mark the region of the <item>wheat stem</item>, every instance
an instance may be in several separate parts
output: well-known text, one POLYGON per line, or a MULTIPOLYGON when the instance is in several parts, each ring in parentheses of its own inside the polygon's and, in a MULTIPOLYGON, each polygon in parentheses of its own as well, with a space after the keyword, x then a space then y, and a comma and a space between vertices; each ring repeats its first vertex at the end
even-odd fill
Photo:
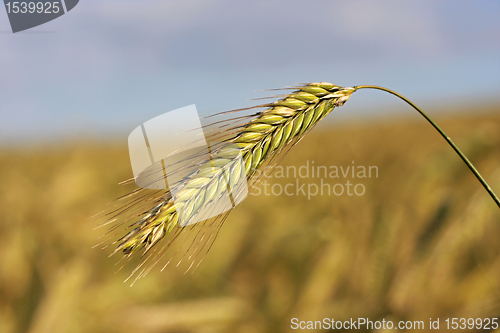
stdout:
POLYGON ((471 162, 468 159, 457 146, 441 128, 425 113, 421 109, 408 99, 400 94, 387 88, 382 87, 373 85, 361 85, 353 87, 355 91, 361 89, 372 89, 381 90, 389 93, 398 97, 403 100, 411 106, 423 116, 441 135, 455 151, 461 158, 480 182, 498 206, 500 208, 500 200, 498 197, 471 162))

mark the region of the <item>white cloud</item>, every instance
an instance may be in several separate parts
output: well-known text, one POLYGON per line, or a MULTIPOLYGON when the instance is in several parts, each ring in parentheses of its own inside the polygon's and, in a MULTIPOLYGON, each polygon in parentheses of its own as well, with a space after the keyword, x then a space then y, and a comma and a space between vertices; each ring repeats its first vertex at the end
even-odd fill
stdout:
POLYGON ((222 1, 216 0, 167 1, 163 0, 147 1, 137 1, 109 0, 104 2, 99 2, 98 6, 91 2, 84 8, 81 14, 89 18, 89 20, 97 20, 101 22, 115 25, 127 29, 132 29, 143 30, 145 26, 148 28, 155 27, 164 31, 169 30, 177 31, 189 28, 196 27, 197 23, 212 9, 217 7, 222 1))
POLYGON ((396 48, 402 48, 414 52, 418 55, 434 55, 445 52, 446 37, 442 35, 442 27, 440 27, 439 18, 436 14, 435 8, 427 1, 398 1, 392 0, 366 1, 352 0, 348 1, 337 2, 330 8, 335 7, 336 16, 331 19, 337 20, 344 36, 358 42, 373 44, 377 43, 381 48, 385 47, 392 51, 396 48))
MULTIPOLYGON (((281 1, 187 0, 170 1, 162 0, 87 0, 80 2, 73 11, 36 29, 57 32, 50 34, 0 34, 0 113, 17 112, 45 113, 55 118, 65 113, 68 104, 75 103, 85 111, 102 118, 106 112, 141 109, 143 103, 150 103, 150 107, 181 95, 175 105, 180 107, 184 99, 202 95, 201 101, 220 95, 221 85, 229 96, 253 80, 258 80, 257 88, 270 88, 303 80, 369 81, 372 77, 381 84, 397 77, 419 77, 426 82, 437 77, 436 68, 448 68, 444 72, 453 74, 453 88, 460 83, 459 77, 467 77, 476 82, 496 82, 500 45, 497 40, 500 24, 493 11, 483 1, 481 10, 476 3, 455 0, 448 2, 429 1, 371 0, 328 1, 324 0, 281 1), (478 69, 478 53, 481 59, 493 59, 478 69), (451 12, 448 7, 460 2, 451 12)), ((19 116, 19 122, 37 118, 19 116)), ((218 99, 210 103, 219 107, 222 102, 218 99)), ((441 74, 443 82, 452 80, 441 74)), ((0 20, 7 16, 2 12, 0 20)))

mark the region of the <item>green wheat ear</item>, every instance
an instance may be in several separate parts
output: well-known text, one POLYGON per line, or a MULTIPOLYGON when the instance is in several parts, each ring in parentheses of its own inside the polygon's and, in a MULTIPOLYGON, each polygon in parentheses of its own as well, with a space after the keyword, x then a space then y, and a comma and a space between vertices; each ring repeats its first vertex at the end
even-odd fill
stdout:
MULTIPOLYGON (((229 123, 235 125, 225 129, 218 127, 215 136, 231 146, 221 145, 213 150, 213 158, 201 165, 199 169, 186 177, 177 189, 175 207, 170 190, 161 190, 144 193, 143 189, 136 190, 127 197, 128 203, 108 214, 108 220, 101 225, 114 224, 110 232, 127 223, 128 233, 109 245, 117 244, 114 253, 121 252, 127 257, 140 250, 150 253, 132 273, 133 274, 149 259, 149 265, 140 272, 137 278, 145 275, 160 259, 171 244, 189 227, 184 227, 180 221, 189 221, 201 207, 208 207, 219 199, 230 184, 232 186, 243 179, 249 182, 254 181, 258 177, 256 171, 265 165, 278 163, 277 156, 301 140, 315 125, 335 108, 344 104, 355 91, 362 89, 376 89, 388 92, 404 100, 425 117, 455 150, 482 184, 500 208, 500 200, 476 169, 441 128, 413 103, 403 96, 391 90, 382 87, 366 85, 351 87, 341 87, 327 82, 319 82, 293 87, 294 91, 274 102, 255 106, 263 110, 247 116, 230 119, 229 123), (157 245, 168 236, 169 240, 161 249, 157 245), (242 159, 233 159, 239 153, 242 159), (179 214, 178 208, 183 208, 179 214)), ((204 231, 198 231, 187 251, 183 256, 194 262, 201 250, 210 247, 227 215, 201 223, 208 228, 204 231)))

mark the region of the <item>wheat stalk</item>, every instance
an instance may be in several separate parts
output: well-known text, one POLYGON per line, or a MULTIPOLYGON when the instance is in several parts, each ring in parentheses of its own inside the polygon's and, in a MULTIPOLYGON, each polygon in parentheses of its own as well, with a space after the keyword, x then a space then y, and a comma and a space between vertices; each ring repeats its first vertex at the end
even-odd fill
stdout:
MULTIPOLYGON (((145 192, 140 188, 124 198, 129 202, 108 215, 108 220, 100 225, 106 225, 115 222, 109 232, 113 231, 128 222, 126 229, 131 229, 122 237, 107 246, 117 244, 113 254, 121 251, 127 258, 143 248, 145 254, 156 247, 132 273, 132 275, 149 260, 150 264, 143 269, 136 279, 146 274, 162 257, 171 244, 187 229, 182 221, 189 222, 202 207, 209 207, 217 201, 228 187, 232 188, 243 179, 251 183, 256 180, 256 171, 265 164, 277 163, 277 155, 296 144, 310 130, 336 107, 344 104, 356 90, 369 88, 383 90, 399 97, 407 102, 425 117, 441 134, 462 158, 500 207, 500 201, 478 172, 448 136, 424 113, 408 99, 388 89, 376 86, 339 87, 330 83, 320 82, 294 87, 294 91, 274 102, 232 112, 263 108, 263 110, 250 115, 215 123, 215 125, 222 123, 211 136, 221 139, 221 144, 213 148, 212 159, 200 161, 198 169, 187 176, 175 189, 175 205, 173 198, 172 189, 145 192), (170 240, 161 248, 155 246, 168 236, 170 240), (234 159, 240 154, 242 159, 234 159)), ((207 229, 197 234, 183 257, 188 253, 192 263, 203 248, 209 250, 227 214, 209 220, 203 224, 207 229)), ((161 180, 166 176, 162 174, 157 178, 161 180)))

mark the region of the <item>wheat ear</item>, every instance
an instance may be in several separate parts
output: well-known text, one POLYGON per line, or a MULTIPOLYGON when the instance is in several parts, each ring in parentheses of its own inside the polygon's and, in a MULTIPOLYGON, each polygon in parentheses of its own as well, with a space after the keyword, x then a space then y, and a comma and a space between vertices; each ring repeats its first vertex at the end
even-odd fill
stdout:
POLYGON ((242 178, 250 182, 259 168, 268 163, 273 163, 280 152, 294 145, 311 129, 337 106, 341 106, 348 100, 354 89, 340 87, 329 83, 312 83, 297 87, 295 91, 274 102, 255 106, 264 110, 244 118, 243 123, 223 131, 223 144, 213 150, 213 158, 200 165, 199 169, 188 176, 176 189, 175 205, 172 199, 172 193, 159 191, 143 194, 142 190, 133 191, 131 204, 112 213, 105 225, 118 220, 111 230, 115 230, 119 225, 123 225, 122 216, 129 214, 125 220, 132 221, 128 227, 129 233, 109 245, 118 243, 114 252, 123 252, 127 257, 141 249, 147 252, 168 235, 173 233, 172 238, 176 238, 182 226, 181 221, 187 221, 202 207, 208 206, 222 195, 228 184, 232 186, 242 178), (237 154, 241 154, 242 160, 231 159, 237 154), (150 209, 144 209, 145 202, 149 203, 150 209), (182 215, 177 211, 182 207, 182 215), (241 160, 244 165, 237 165, 241 160))
MULTIPOLYGON (((142 248, 145 254, 169 234, 171 240, 154 255, 147 257, 132 274, 148 260, 152 259, 152 264, 141 272, 138 277, 145 275, 159 260, 166 250, 185 228, 179 221, 189 221, 201 207, 208 207, 219 198, 228 187, 232 187, 243 179, 249 182, 255 180, 256 170, 268 163, 276 163, 276 158, 281 152, 297 143, 310 130, 336 107, 344 104, 350 97, 352 93, 360 89, 376 89, 388 92, 404 100, 425 117, 455 150, 483 185, 500 208, 500 200, 472 164, 438 125, 437 125, 413 103, 400 94, 386 88, 366 85, 351 87, 342 87, 323 82, 294 87, 293 92, 274 102, 255 106, 264 110, 248 116, 238 117, 236 121, 225 124, 231 126, 212 135, 223 139, 221 144, 213 149, 213 159, 201 162, 199 169, 191 173, 176 187, 175 205, 170 191, 155 191, 144 194, 142 189, 137 190, 128 196, 130 203, 108 214, 108 220, 102 226, 116 221, 110 232, 127 222, 131 222, 127 228, 131 230, 125 235, 108 245, 117 244, 114 254, 121 251, 127 258, 142 248), (241 155, 242 159, 233 159, 237 155, 241 155)), ((215 231, 210 231, 210 238, 203 234, 194 241, 195 245, 192 253, 199 251, 216 238, 211 236, 217 233, 226 216, 213 219, 209 226, 216 226, 215 231)))

